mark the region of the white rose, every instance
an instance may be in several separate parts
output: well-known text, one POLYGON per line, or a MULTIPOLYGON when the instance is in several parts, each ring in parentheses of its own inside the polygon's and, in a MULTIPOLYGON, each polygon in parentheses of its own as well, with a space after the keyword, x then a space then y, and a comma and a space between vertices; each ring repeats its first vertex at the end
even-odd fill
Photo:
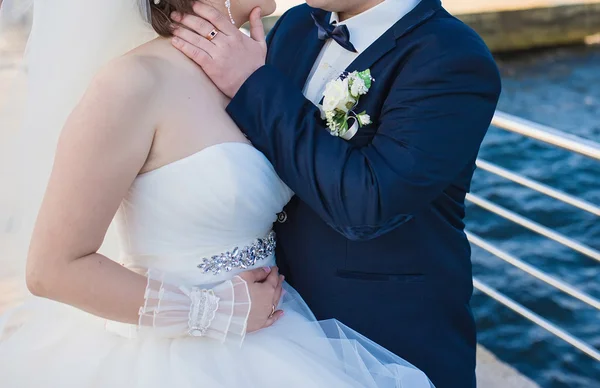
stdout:
POLYGON ((346 79, 342 80, 338 79, 328 83, 325 90, 324 95, 323 108, 327 111, 331 111, 337 108, 345 112, 349 111, 348 110, 347 105, 351 98, 348 88, 348 80, 346 79))
POLYGON ((358 120, 361 125, 367 125, 371 124, 372 121, 371 120, 370 115, 369 115, 365 113, 363 114, 359 114, 357 117, 358 120))

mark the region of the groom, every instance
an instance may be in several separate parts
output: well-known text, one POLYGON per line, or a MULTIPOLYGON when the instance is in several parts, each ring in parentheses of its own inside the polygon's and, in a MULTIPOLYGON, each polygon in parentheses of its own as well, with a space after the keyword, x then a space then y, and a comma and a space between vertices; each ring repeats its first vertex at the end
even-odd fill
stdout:
POLYGON ((199 64, 219 88, 232 99, 226 110, 259 151, 263 152, 296 195, 278 217, 278 261, 289 282, 299 291, 319 319, 336 318, 422 369, 437 387, 458 388, 475 387, 476 331, 469 303, 472 292, 470 247, 464 232, 465 196, 469 189, 478 151, 495 110, 500 91, 499 73, 491 54, 476 33, 446 12, 438 0, 312 0, 283 14, 265 41, 258 8, 251 16, 251 38, 242 34, 222 15, 202 3, 195 6, 196 16, 174 17, 196 33, 178 29, 173 44, 199 64), (369 68, 374 81, 354 111, 367 113, 373 122, 341 137, 332 136, 318 107, 327 83, 345 71, 363 71, 369 68))

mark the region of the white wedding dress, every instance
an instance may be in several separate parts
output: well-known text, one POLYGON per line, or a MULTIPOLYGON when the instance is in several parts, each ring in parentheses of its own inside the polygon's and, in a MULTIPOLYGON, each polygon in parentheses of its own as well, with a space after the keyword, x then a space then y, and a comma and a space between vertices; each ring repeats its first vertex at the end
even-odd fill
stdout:
MULTIPOLYGON (((69 306, 37 298, 2 318, 0 325, 0 387, 8 388, 59 387, 63 388, 254 387, 389 387, 418 388, 431 386, 426 376, 408 363, 336 321, 316 322, 308 308, 293 289, 286 287, 287 292, 280 306, 286 313, 273 327, 246 336, 241 346, 204 337, 164 338, 158 329, 155 335, 136 336, 137 326, 106 321, 69 306)), ((229 280, 244 270, 229 263, 212 261, 215 256, 267 240, 276 216, 293 194, 280 180, 265 156, 249 145, 241 143, 224 143, 210 147, 183 159, 137 177, 117 213, 116 221, 121 251, 121 263, 127 267, 151 269, 180 280, 183 284, 209 288, 229 280)), ((250 268, 275 264, 273 254, 251 264, 250 268)))

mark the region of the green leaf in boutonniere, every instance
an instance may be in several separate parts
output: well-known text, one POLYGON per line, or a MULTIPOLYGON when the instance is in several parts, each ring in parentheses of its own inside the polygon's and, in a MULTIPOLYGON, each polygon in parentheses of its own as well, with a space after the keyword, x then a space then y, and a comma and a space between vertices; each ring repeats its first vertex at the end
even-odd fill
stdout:
POLYGON ((364 82, 367 89, 369 89, 371 88, 373 79, 371 75, 370 69, 367 69, 363 71, 358 73, 358 77, 364 82))

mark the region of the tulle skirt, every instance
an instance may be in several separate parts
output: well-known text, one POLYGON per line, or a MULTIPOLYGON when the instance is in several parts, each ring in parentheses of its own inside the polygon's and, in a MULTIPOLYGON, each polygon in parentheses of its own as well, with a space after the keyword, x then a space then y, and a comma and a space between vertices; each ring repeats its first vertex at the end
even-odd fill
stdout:
POLYGON ((23 388, 46 387, 76 388, 107 387, 113 388, 206 387, 303 387, 377 387, 428 388, 433 386, 425 375, 407 362, 335 320, 317 322, 306 305, 294 290, 287 286, 281 307, 286 314, 273 326, 260 332, 248 334, 242 347, 199 337, 189 337, 173 339, 157 338, 130 339, 109 330, 104 320, 63 304, 37 298, 0 318, 0 385, 4 388, 23 388))

